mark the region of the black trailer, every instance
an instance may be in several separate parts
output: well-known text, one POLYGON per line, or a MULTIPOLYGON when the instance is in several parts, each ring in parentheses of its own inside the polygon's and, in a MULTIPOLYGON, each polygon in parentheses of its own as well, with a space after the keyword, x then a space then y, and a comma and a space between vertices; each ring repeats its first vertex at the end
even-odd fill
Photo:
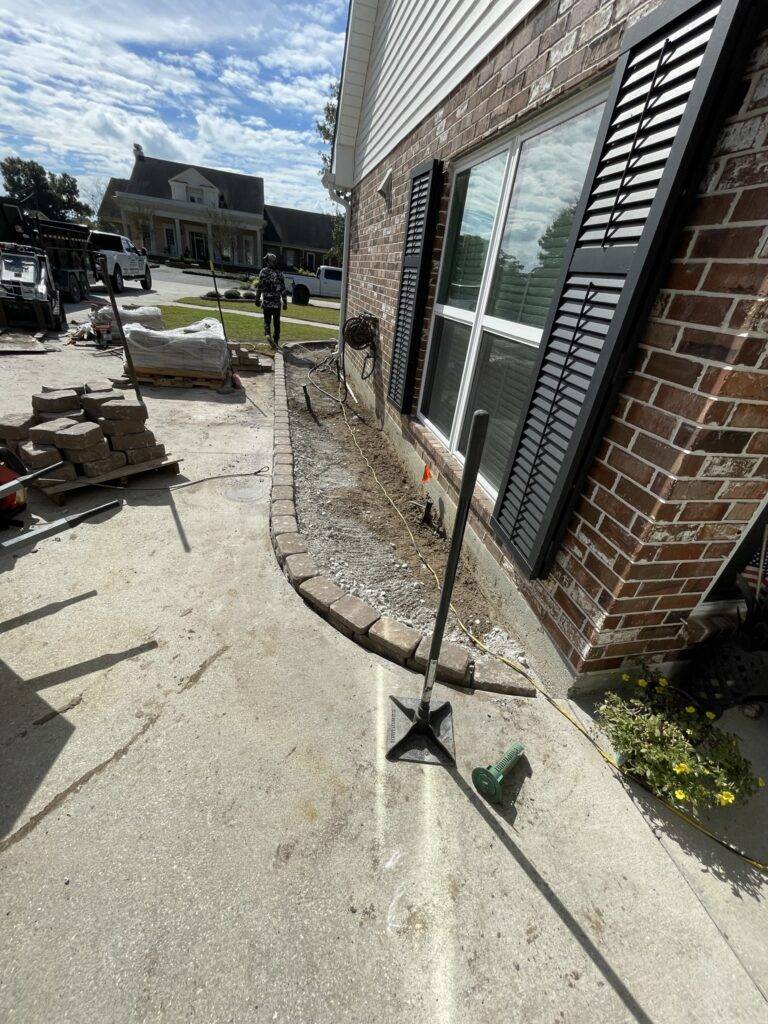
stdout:
POLYGON ((0 201, 0 241, 26 245, 43 251, 48 258, 56 287, 62 293, 73 303, 79 303, 98 279, 98 275, 93 256, 88 244, 90 229, 84 225, 66 221, 52 220, 37 211, 27 210, 6 199, 0 201))

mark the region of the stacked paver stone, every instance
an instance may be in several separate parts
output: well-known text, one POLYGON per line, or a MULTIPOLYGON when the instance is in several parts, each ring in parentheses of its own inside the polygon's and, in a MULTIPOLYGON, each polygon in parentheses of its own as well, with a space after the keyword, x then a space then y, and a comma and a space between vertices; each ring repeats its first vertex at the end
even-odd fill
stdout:
MULTIPOLYGON (((426 668, 431 638, 389 616, 384 616, 357 596, 347 593, 332 580, 320 573, 299 530, 295 504, 293 451, 291 440, 283 356, 277 352, 274 367, 274 437, 270 527, 275 554, 288 579, 305 601, 340 632, 384 657, 422 673, 426 668)), ((443 642, 438 665, 438 678, 444 682, 518 696, 535 696, 536 690, 525 678, 492 660, 473 662, 468 652, 460 645, 443 642)))
POLYGON ((44 389, 32 398, 33 416, 6 417, 0 421, 0 436, 15 446, 22 460, 29 469, 39 469, 60 462, 64 463, 40 482, 54 484, 74 480, 79 476, 93 478, 114 472, 128 465, 137 465, 164 457, 165 449, 146 426, 147 412, 145 406, 105 380, 59 389, 44 389))

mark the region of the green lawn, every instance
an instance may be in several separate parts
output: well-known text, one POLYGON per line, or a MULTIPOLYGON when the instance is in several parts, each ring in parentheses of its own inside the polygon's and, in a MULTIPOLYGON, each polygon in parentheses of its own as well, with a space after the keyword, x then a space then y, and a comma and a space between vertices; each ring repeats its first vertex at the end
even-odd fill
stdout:
MULTIPOLYGON (((224 316, 227 335, 230 341, 264 343, 263 322, 261 318, 225 312, 224 316)), ((188 310, 175 306, 161 306, 160 309, 167 329, 181 327, 207 317, 202 311, 192 309, 188 310)), ((281 341, 296 341, 325 339, 331 333, 308 325, 282 322, 281 341)), ((218 314, 211 314, 215 319, 219 319, 218 314)))
MULTIPOLYGON (((289 302, 285 316, 337 326, 339 321, 339 309, 311 305, 299 306, 289 302)), ((235 311, 246 310, 250 312, 257 312, 257 308, 253 302, 247 303, 240 303, 226 300, 222 298, 222 309, 235 311)), ((176 300, 181 303, 217 308, 216 300, 189 296, 176 300)))

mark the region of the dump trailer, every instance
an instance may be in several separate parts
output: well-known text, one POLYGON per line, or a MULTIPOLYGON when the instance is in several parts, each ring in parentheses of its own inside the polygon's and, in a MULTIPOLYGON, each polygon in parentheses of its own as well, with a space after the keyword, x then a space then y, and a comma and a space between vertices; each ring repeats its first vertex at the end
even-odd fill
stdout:
POLYGON ((90 230, 87 226, 67 221, 52 220, 39 212, 23 209, 8 199, 0 201, 0 241, 26 245, 42 251, 47 256, 56 288, 73 303, 79 303, 98 279, 98 270, 89 243, 90 230))

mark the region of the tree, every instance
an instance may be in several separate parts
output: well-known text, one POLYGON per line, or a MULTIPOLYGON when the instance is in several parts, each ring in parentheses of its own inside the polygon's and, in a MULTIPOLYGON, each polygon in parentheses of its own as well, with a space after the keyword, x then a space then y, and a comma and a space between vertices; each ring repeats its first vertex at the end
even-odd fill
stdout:
POLYGON ((92 207, 80 200, 78 182, 72 175, 66 173, 58 174, 47 172, 43 166, 34 160, 25 160, 16 156, 8 156, 0 162, 6 193, 10 199, 19 204, 41 212, 52 219, 67 220, 91 216, 93 212, 92 207))
POLYGON ((329 92, 329 98, 324 107, 322 118, 316 121, 315 126, 317 132, 324 144, 328 147, 327 151, 322 151, 320 155, 322 167, 319 173, 321 176, 331 168, 333 144, 335 135, 336 119, 340 89, 340 83, 337 81, 332 83, 329 92))
POLYGON ((81 192, 83 199, 91 209, 92 214, 88 222, 91 228, 103 228, 106 226, 98 220, 98 212, 104 199, 109 181, 107 177, 101 177, 92 181, 90 185, 82 187, 81 192))
POLYGON ((128 234, 132 236, 132 240, 137 247, 151 247, 152 221, 151 210, 138 202, 122 202, 121 209, 125 214, 128 227, 128 234))
POLYGON ((212 207, 208 209, 211 227, 211 235, 214 251, 211 255, 212 260, 218 255, 219 262, 222 262, 226 251, 234 262, 234 256, 238 231, 235 219, 226 209, 212 207))
POLYGON ((342 262, 345 226, 345 218, 343 212, 338 212, 333 215, 332 236, 332 245, 326 255, 327 262, 331 265, 340 266, 342 262))

